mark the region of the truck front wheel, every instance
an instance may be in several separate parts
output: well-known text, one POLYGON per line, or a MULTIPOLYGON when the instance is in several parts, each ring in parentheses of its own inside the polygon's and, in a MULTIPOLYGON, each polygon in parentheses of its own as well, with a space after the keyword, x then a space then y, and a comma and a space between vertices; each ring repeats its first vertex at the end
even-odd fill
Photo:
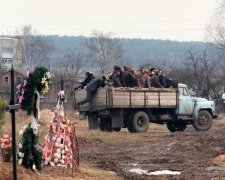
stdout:
POLYGON ((142 111, 139 111, 135 113, 132 119, 132 128, 134 131, 135 132, 146 132, 148 130, 149 126, 149 118, 147 114, 146 113, 142 111))
POLYGON ((167 122, 167 127, 170 132, 174 132, 179 131, 183 132, 186 128, 187 127, 187 123, 183 121, 173 121, 171 122, 167 122))
POLYGON ((193 122, 193 127, 198 131, 206 131, 212 126, 213 120, 211 114, 207 111, 205 110, 203 110, 199 112, 198 117, 199 118, 196 118, 193 122))

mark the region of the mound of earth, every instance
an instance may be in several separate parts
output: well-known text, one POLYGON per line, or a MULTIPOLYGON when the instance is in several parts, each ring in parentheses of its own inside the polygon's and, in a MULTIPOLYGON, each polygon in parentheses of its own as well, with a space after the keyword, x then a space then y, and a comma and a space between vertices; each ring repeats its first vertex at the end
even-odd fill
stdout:
MULTIPOLYGON (((18 179, 27 180, 57 180, 84 179, 120 179, 115 172, 107 170, 102 170, 98 168, 89 167, 85 164, 83 164, 81 159, 81 163, 80 167, 76 167, 73 172, 73 178, 71 170, 67 171, 65 168, 59 167, 44 166, 40 172, 38 172, 25 168, 21 165, 17 164, 17 173, 18 179)), ((48 133, 49 125, 53 119, 53 112, 48 109, 43 109, 41 112, 41 119, 38 121, 39 127, 38 126, 39 141, 42 146, 44 143, 44 137, 48 133)), ((16 114, 16 137, 18 142, 20 138, 18 131, 23 128, 23 127, 31 122, 31 116, 27 115, 26 112, 18 111, 16 114)), ((2 161, 2 157, 0 155, 0 180, 4 179, 5 180, 9 180, 13 179, 12 164, 12 160, 8 163, 2 161)), ((7 111, 4 118, 5 122, 3 126, 3 131, 7 131, 11 132, 11 114, 7 111)), ((78 115, 74 111, 70 111, 66 113, 71 122, 77 121, 78 115)))

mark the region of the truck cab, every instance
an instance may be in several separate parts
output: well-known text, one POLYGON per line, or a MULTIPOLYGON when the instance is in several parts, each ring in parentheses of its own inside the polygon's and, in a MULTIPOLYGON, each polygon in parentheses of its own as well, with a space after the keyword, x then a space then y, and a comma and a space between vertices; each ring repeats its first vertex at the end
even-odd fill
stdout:
POLYGON ((195 129, 198 130, 208 130, 211 126, 213 121, 211 120, 217 118, 217 116, 215 112, 215 103, 204 98, 194 97, 190 95, 187 85, 180 83, 178 84, 179 96, 179 106, 177 110, 177 116, 181 118, 187 117, 188 118, 192 119, 192 123, 195 129))

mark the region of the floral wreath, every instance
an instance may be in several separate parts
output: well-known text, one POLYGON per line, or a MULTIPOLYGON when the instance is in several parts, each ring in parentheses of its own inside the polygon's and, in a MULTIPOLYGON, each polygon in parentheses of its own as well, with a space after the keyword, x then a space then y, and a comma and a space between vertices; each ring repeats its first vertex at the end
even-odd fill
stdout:
MULTIPOLYGON (((17 86, 17 91, 18 101, 21 105, 21 109, 27 112, 29 116, 33 111, 33 114, 36 110, 35 100, 36 102, 35 94, 37 94, 38 95, 47 93, 49 90, 49 89, 51 74, 46 67, 35 67, 30 73, 28 70, 27 75, 23 82, 17 86)), ((36 119, 36 115, 34 113, 34 115, 36 119)))

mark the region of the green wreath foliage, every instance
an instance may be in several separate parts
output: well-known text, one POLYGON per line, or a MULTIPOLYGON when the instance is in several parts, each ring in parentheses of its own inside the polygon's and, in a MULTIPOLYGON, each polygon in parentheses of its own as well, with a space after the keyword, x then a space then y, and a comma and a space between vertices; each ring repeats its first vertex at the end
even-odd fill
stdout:
POLYGON ((18 96, 24 95, 21 103, 21 109, 27 112, 29 116, 34 110, 34 94, 36 89, 40 94, 43 94, 48 91, 48 89, 50 82, 50 76, 47 77, 46 74, 48 73, 50 74, 47 68, 43 67, 36 67, 34 71, 33 72, 29 74, 29 77, 25 79, 23 84, 21 84, 20 91, 19 89, 18 96), (43 78, 47 79, 46 80, 45 83, 41 83, 43 82, 43 78))
MULTIPOLYGON (((33 135, 33 130, 30 126, 30 123, 29 126, 24 130, 22 138, 20 141, 21 145, 22 143, 22 148, 19 148, 19 152, 24 154, 24 156, 22 159, 22 165, 27 168, 33 168, 33 165, 35 165, 38 170, 41 170, 42 164, 43 151, 41 147, 39 146, 38 141, 39 136, 34 134, 33 135)), ((20 158, 19 155, 18 158, 20 158)))

